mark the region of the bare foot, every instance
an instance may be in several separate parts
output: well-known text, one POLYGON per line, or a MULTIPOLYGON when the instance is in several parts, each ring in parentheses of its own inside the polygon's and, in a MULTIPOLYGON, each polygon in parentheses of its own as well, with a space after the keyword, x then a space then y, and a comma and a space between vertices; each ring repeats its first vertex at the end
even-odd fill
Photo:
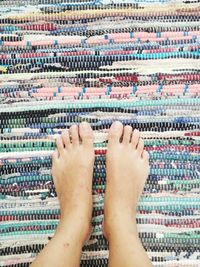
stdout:
POLYGON ((129 222, 132 226, 134 224, 134 220, 136 213, 136 209, 137 203, 142 192, 149 172, 149 157, 148 152, 144 150, 144 141, 140 138, 140 134, 138 130, 133 130, 131 126, 124 126, 119 122, 114 122, 109 130, 108 147, 106 158, 107 175, 104 212, 105 216, 104 223, 104 231, 105 235, 109 240, 109 236, 113 230, 120 230, 119 224, 123 225, 124 228, 129 222))
POLYGON ((57 150, 54 151, 53 156, 53 163, 52 170, 53 178, 57 194, 59 199, 61 212, 61 223, 66 224, 72 224, 73 228, 77 228, 80 232, 79 232, 83 242, 84 243, 87 238, 90 231, 90 225, 92 213, 92 182, 94 159, 93 136, 93 132, 89 124, 83 121, 79 126, 74 125, 70 127, 69 131, 64 130, 61 136, 57 138, 56 142, 57 144, 57 150), (70 136, 71 134, 71 141, 70 142, 70 136))

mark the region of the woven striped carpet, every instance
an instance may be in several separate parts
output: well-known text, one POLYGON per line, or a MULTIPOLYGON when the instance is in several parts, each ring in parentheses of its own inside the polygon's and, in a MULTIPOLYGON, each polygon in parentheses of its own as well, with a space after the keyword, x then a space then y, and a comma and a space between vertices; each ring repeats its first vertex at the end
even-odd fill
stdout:
POLYGON ((93 182, 93 198, 94 202, 93 221, 93 234, 83 249, 81 267, 107 266, 108 256, 108 245, 102 234, 103 207, 105 184, 105 156, 107 144, 107 132, 113 121, 117 120, 140 130, 145 140, 145 145, 150 155, 151 171, 138 207, 137 220, 140 238, 155 267, 200 267, 200 131, 199 127, 200 117, 200 25, 199 21, 200 1, 178 0, 28 0, 0 0, 0 168, 0 266, 24 267, 30 264, 52 236, 59 221, 59 207, 51 174, 51 154, 55 147, 55 139, 63 129, 81 121, 89 121, 95 133, 95 151, 96 155, 93 182))

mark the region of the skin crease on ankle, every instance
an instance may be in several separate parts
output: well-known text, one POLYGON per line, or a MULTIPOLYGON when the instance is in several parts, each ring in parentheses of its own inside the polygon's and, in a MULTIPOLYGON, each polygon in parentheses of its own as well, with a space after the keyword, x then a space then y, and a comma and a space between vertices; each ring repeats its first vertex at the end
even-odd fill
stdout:
MULTIPOLYGON (((84 122, 78 126, 74 125, 68 130, 63 131, 62 135, 56 139, 57 149, 53 154, 53 162, 52 173, 60 205, 61 213, 61 219, 54 235, 52 239, 37 257, 35 261, 31 264, 31 267, 69 267, 76 267, 80 266, 81 251, 84 244, 91 232, 92 204, 92 182, 94 162, 94 134, 89 124, 84 122)), ((116 122, 110 127, 108 141, 108 149, 106 159, 107 176, 104 212, 105 210, 104 228, 104 232, 109 241, 109 267, 147 267, 152 266, 144 250, 138 237, 135 219, 136 207, 139 197, 142 192, 149 171, 148 154, 144 149, 144 142, 139 136, 139 132, 128 126, 123 127, 122 123, 116 122)))

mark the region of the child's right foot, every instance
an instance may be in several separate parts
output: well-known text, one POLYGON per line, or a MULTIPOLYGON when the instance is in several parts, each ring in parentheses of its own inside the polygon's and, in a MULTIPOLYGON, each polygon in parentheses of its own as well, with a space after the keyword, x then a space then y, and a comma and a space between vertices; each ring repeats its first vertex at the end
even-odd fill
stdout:
POLYGON ((148 152, 144 150, 144 141, 140 138, 140 134, 138 130, 133 130, 131 126, 124 126, 119 122, 114 122, 109 130, 108 147, 106 158, 107 179, 106 184, 106 189, 104 211, 105 218, 104 219, 104 233, 108 240, 111 233, 116 230, 120 231, 120 223, 124 227, 129 226, 126 224, 134 225, 134 218, 136 214, 136 206, 144 187, 144 185, 149 173, 149 157, 148 152))

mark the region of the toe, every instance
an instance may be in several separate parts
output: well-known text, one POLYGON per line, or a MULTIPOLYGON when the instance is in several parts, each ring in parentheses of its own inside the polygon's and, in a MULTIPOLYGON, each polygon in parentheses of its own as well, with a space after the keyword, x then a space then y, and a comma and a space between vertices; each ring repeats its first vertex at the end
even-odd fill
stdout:
POLYGON ((83 145, 89 146, 93 146, 94 138, 93 130, 92 129, 89 123, 85 122, 82 122, 79 126, 79 132, 82 142, 83 145))
POLYGON ((54 183, 55 186, 57 183, 56 177, 57 167, 59 163, 58 158, 59 160, 59 153, 57 149, 53 152, 52 157, 52 175, 54 183))
POLYGON ((143 150, 142 157, 144 160, 148 162, 149 160, 149 153, 145 150, 143 150))
POLYGON ((70 145, 70 141, 69 132, 66 128, 62 133, 61 138, 62 136, 62 140, 65 146, 65 148, 68 148, 70 145))
POLYGON ((120 138, 122 137, 123 129, 123 124, 121 122, 117 121, 113 123, 110 128, 108 136, 108 141, 109 143, 113 143, 120 142, 120 138))
POLYGON ((79 144, 79 139, 78 126, 76 125, 72 125, 69 130, 69 131, 71 135, 72 143, 75 147, 76 146, 79 144))
POLYGON ((60 136, 56 139, 56 143, 59 154, 60 153, 63 151, 64 147, 64 146, 61 136, 60 136))
POLYGON ((144 149, 144 140, 141 138, 140 138, 137 146, 137 150, 140 156, 141 154, 141 157, 144 149))
POLYGON ((132 128, 132 127, 127 125, 127 126, 124 127, 123 140, 122 142, 125 144, 129 144, 131 140, 132 128))
POLYGON ((135 129, 132 134, 132 137, 131 142, 134 148, 136 149, 137 146, 139 141, 140 136, 140 132, 136 129, 135 129))
POLYGON ((53 152, 52 157, 53 163, 54 163, 58 160, 59 156, 58 150, 57 149, 53 152))

